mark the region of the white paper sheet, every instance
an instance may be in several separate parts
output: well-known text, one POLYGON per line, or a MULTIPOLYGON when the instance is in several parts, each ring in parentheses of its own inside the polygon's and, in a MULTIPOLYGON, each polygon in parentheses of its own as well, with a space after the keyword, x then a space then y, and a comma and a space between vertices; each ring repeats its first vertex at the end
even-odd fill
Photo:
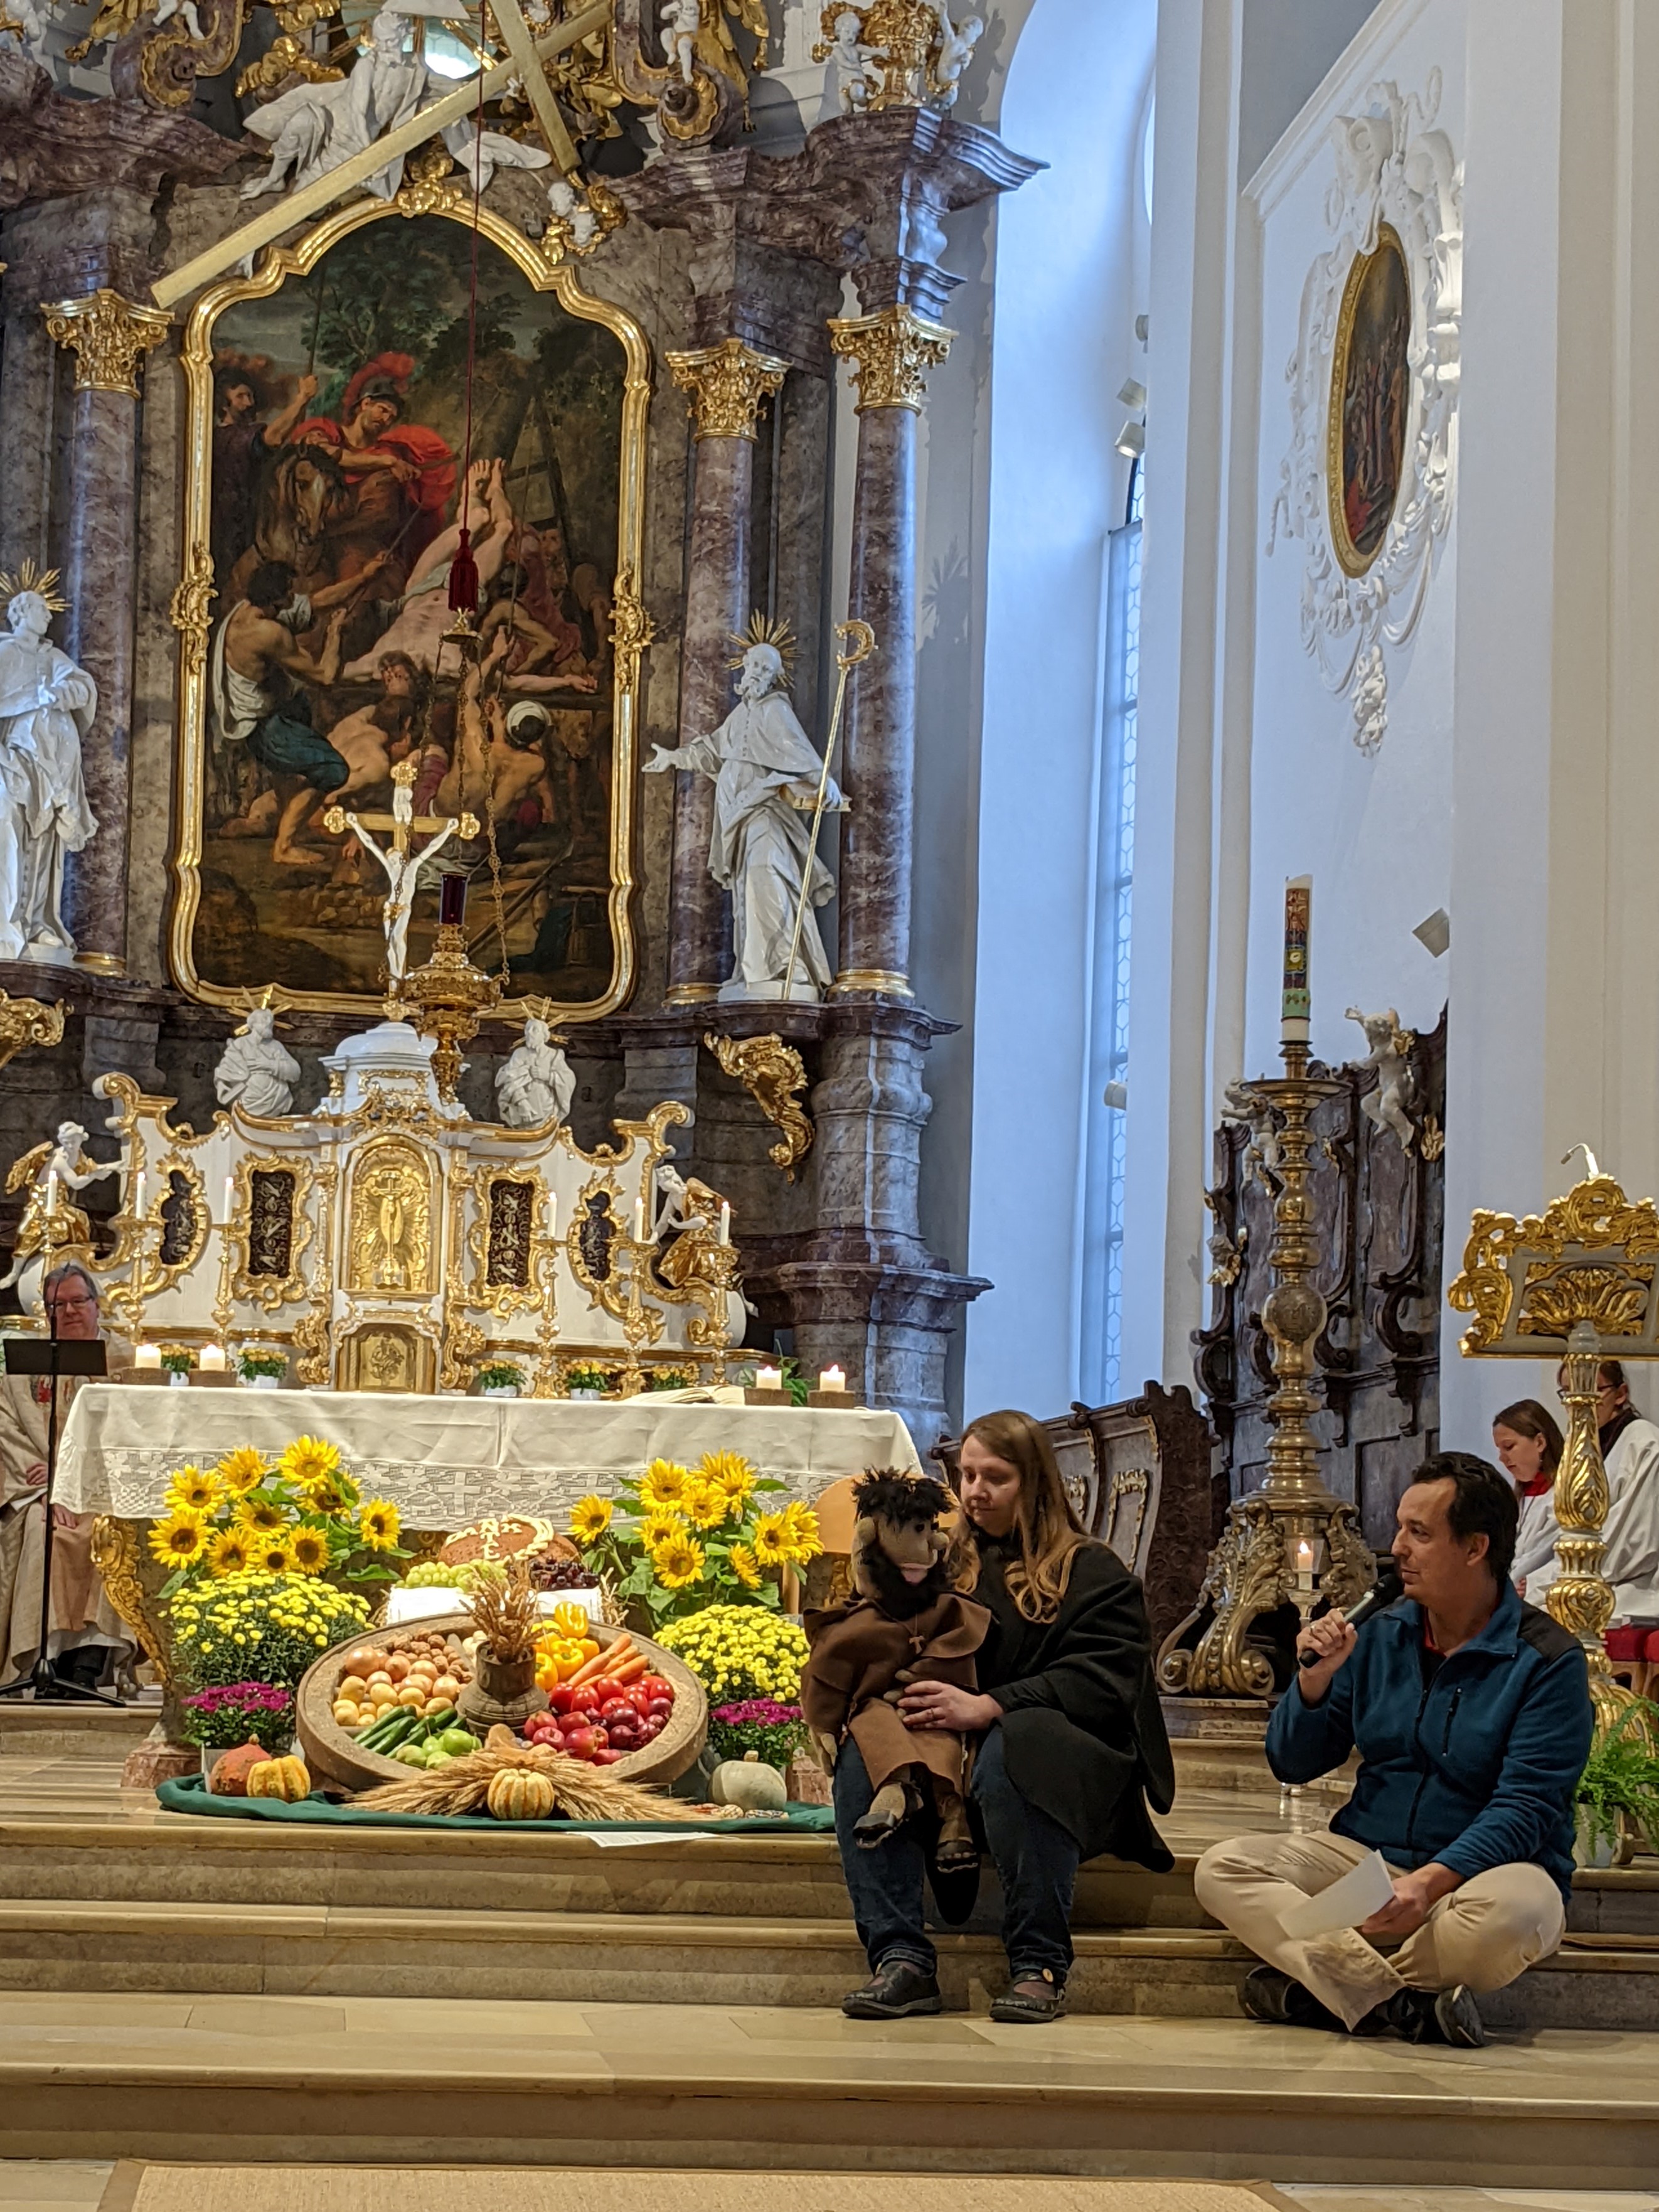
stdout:
POLYGON ((1392 1877, 1380 1853, 1373 1850, 1342 1877, 1321 1892, 1285 1910, 1280 1918, 1285 1933, 1298 1941, 1340 1929, 1355 1928, 1390 1901, 1394 1894, 1392 1877))

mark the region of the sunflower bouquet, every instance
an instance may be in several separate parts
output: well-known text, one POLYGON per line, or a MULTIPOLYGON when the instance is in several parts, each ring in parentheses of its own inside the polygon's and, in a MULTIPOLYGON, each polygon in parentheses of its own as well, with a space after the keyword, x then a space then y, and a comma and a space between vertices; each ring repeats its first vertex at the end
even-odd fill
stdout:
POLYGON ((254 1680, 292 1690, 319 1655, 368 1625, 370 1608, 362 1594, 337 1589, 313 1575, 246 1570, 219 1575, 181 1589, 168 1602, 168 1618, 173 1656, 180 1673, 199 1690, 254 1680))
POLYGON ((764 1506, 763 1494, 784 1489, 781 1482, 759 1477, 749 1462, 735 1452, 708 1453, 695 1470, 666 1460, 654 1460, 635 1481, 622 1485, 615 1501, 589 1495, 572 1510, 570 1534, 591 1571, 612 1586, 617 1601, 649 1630, 714 1605, 778 1608, 782 1570, 804 1566, 822 1550, 816 1515, 796 1501, 775 1510, 764 1506))
POLYGON ((395 1580, 401 1563, 410 1556, 399 1544, 400 1522, 397 1506, 380 1498, 365 1501, 342 1463, 338 1448, 319 1438, 301 1437, 273 1461, 251 1446, 231 1452, 210 1469, 188 1464, 174 1472, 166 1493, 164 1516, 152 1524, 149 1541, 153 1558, 171 1571, 159 1595, 169 1601, 189 1587, 252 1572, 270 1577, 325 1577, 339 1584, 362 1587, 395 1580))

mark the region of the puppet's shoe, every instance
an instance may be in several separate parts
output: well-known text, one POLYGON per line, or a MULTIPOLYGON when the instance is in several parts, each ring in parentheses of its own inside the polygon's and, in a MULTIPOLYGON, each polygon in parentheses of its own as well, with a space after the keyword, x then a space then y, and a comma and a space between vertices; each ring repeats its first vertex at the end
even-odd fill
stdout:
POLYGON ((1008 2024, 1044 2024, 1061 2018, 1066 2009, 1065 1985, 1047 1969, 1041 1975, 1022 1976, 1001 1996, 992 2002, 989 2015, 993 2021, 1008 2024))
POLYGON ((842 2008, 846 2016, 855 2019, 886 2020, 939 2014, 944 2009, 936 1977, 909 1960, 896 1958, 884 1960, 874 1972, 869 1983, 843 1998, 842 2008))
POLYGON ((981 1858, 977 1845, 969 1838, 941 1840, 933 1856, 933 1865, 938 1871, 946 1875, 964 1874, 979 1867, 981 1858))
POLYGON ((876 1848, 891 1838, 921 1809, 921 1796, 911 1784, 903 1784, 902 1802, 883 1805, 881 1799, 888 1796, 888 1790, 884 1789, 871 1808, 854 1824, 854 1832, 860 1848, 876 1848))

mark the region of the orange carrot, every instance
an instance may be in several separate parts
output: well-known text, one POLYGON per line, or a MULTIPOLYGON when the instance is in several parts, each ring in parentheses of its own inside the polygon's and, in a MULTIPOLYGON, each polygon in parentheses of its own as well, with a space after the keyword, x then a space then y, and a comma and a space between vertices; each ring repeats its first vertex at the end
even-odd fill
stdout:
POLYGON ((605 1650, 587 1661, 574 1674, 568 1678, 571 1686, 580 1686, 610 1672, 619 1654, 624 1658, 632 1652, 632 1638, 625 1633, 605 1650))
POLYGON ((620 1684, 626 1684, 644 1675, 647 1670, 648 1662, 643 1655, 636 1655, 619 1668, 613 1671, 606 1679, 620 1684))

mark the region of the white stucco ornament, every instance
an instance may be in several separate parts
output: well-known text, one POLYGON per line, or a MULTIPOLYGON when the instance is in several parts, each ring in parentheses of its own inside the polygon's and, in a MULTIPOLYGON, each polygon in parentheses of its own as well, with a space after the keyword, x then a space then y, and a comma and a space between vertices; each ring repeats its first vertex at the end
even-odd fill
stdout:
POLYGON ((1300 610, 1302 639, 1328 689, 1351 702, 1353 740, 1363 753, 1375 754, 1387 731, 1389 660, 1409 643, 1421 618, 1455 501, 1462 278, 1462 173, 1446 133, 1436 126, 1443 83, 1437 70, 1419 97, 1386 80, 1371 88, 1364 114, 1338 118, 1330 127, 1335 171, 1325 207, 1334 244, 1314 262, 1304 288, 1297 346, 1287 367, 1292 434, 1274 501, 1267 550, 1271 556, 1280 536, 1302 541, 1305 559, 1300 610), (1359 557, 1352 543, 1338 547, 1341 497, 1332 498, 1331 471, 1343 469, 1342 425, 1333 436, 1334 371, 1356 262, 1376 252, 1391 232, 1404 265, 1411 312, 1402 389, 1377 396, 1378 409, 1404 407, 1399 485, 1380 541, 1359 557))

